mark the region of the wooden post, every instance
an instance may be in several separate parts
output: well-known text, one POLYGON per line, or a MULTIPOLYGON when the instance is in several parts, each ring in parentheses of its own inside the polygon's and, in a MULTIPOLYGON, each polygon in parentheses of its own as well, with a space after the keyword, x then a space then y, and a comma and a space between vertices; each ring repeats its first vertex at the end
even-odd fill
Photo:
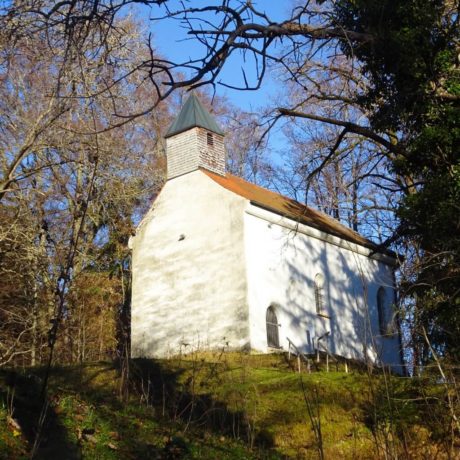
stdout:
POLYGON ((300 355, 297 355, 298 372, 299 374, 301 371, 301 366, 300 359, 300 355))
POLYGON ((345 373, 348 373, 348 365, 346 359, 344 363, 345 373))
POLYGON ((329 355, 327 351, 326 352, 326 371, 329 372, 329 355))

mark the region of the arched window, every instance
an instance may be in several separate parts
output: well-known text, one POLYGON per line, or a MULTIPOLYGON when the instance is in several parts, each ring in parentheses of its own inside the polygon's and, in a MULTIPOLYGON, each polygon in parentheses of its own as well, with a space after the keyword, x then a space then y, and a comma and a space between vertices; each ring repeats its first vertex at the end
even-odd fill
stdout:
POLYGON ((388 317, 387 306, 386 292, 384 287, 380 287, 377 292, 377 305, 379 325, 380 334, 383 335, 387 334, 389 331, 388 317))
POLYGON ((324 287, 324 278, 322 274, 318 273, 315 277, 314 283, 315 293, 315 300, 316 310, 317 314, 325 314, 325 310, 324 287))
POLYGON ((268 347, 279 348, 279 326, 276 314, 273 306, 269 306, 266 312, 266 321, 267 339, 267 343, 268 347))

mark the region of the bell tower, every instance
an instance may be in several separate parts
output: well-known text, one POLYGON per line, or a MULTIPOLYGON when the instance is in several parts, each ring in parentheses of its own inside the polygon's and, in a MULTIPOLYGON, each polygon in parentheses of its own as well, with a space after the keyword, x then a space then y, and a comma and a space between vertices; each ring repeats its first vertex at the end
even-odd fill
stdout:
POLYGON ((169 180, 184 174, 203 168, 215 173, 225 176, 225 161, 224 134, 214 119, 201 103, 196 95, 192 93, 183 106, 179 114, 166 133, 167 179, 169 180))

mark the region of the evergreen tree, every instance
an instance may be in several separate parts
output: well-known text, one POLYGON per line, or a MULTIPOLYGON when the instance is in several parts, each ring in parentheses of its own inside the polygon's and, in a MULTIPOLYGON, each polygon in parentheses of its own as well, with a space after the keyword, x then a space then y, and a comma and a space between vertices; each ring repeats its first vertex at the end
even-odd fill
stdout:
POLYGON ((417 297, 419 326, 424 327, 439 350, 455 358, 460 356, 460 133, 459 3, 446 0, 342 0, 336 3, 336 22, 348 30, 370 34, 373 39, 363 42, 341 39, 342 50, 349 56, 353 55, 363 63, 362 70, 371 83, 368 91, 360 96, 359 103, 372 113, 371 124, 374 129, 399 133, 400 154, 395 157, 392 165, 396 174, 411 177, 413 182, 399 206, 400 226, 397 235, 415 242, 423 252, 417 272, 410 289, 417 297))

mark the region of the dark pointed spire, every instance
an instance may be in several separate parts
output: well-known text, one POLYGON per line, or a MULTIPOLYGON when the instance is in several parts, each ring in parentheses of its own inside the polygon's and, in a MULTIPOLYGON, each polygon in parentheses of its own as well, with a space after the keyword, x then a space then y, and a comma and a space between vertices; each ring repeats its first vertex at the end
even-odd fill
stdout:
POLYGON ((178 116, 169 128, 165 136, 165 138, 175 135, 195 127, 200 127, 220 135, 224 135, 214 119, 201 103, 195 94, 193 92, 183 106, 178 116))

